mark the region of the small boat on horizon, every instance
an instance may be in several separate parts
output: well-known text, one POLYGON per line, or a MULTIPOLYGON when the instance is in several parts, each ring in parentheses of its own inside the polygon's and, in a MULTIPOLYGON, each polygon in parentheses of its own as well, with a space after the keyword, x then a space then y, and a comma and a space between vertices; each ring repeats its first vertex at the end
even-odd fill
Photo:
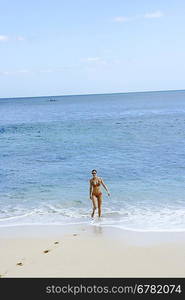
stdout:
POLYGON ((58 101, 55 99, 51 99, 53 98, 49 99, 49 101, 58 101))

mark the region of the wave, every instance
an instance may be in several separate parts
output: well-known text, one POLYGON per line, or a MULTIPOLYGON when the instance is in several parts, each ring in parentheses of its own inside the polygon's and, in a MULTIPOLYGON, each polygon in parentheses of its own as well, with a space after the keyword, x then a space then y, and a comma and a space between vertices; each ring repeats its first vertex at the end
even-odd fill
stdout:
POLYGON ((2 219, 0 219, 0 222, 9 220, 13 220, 26 217, 34 214, 34 212, 31 212, 21 215, 16 216, 6 217, 2 219))
MULTIPOLYGON (((110 226, 126 230, 141 231, 185 231, 185 209, 166 208, 162 209, 144 209, 135 207, 123 208, 117 210, 110 207, 104 207, 103 212, 103 216, 101 222, 101 226, 110 226)), ((33 224, 31 225, 40 224, 61 225, 68 224, 80 224, 80 222, 89 222, 91 212, 91 208, 87 207, 75 207, 65 208, 59 205, 46 204, 40 208, 28 209, 15 208, 3 210, 0 211, 0 226, 14 226, 17 224, 33 224)))

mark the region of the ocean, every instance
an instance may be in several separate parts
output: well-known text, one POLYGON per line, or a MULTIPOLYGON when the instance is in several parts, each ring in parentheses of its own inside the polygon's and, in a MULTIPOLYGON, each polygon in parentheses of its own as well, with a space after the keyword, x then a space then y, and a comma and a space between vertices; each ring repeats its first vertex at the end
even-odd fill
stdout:
POLYGON ((98 176, 102 177, 111 194, 110 199, 102 186, 103 197, 101 226, 112 226, 124 229, 157 231, 164 230, 185 230, 185 90, 167 91, 90 95, 20 98, 0 99, 0 227, 33 224, 61 224, 61 225, 86 223, 91 224, 91 218, 92 204, 89 198, 89 181, 92 169, 97 169, 98 176))

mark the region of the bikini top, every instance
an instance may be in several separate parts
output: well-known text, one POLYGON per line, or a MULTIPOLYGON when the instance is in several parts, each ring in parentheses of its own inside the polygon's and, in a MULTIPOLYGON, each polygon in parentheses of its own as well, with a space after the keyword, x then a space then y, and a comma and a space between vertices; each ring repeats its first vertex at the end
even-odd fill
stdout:
POLYGON ((96 186, 100 186, 99 180, 98 183, 96 183, 92 182, 93 186, 98 187, 96 186))

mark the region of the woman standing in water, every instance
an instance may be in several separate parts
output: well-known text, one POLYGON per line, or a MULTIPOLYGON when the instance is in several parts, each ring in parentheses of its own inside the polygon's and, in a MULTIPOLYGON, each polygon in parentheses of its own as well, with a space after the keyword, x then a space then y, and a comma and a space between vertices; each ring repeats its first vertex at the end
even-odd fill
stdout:
POLYGON ((98 216, 101 217, 101 213, 102 199, 102 193, 100 187, 101 183, 103 187, 104 187, 108 194, 109 197, 110 195, 110 194, 107 187, 101 178, 97 176, 97 172, 96 170, 92 170, 92 173, 93 177, 89 180, 90 184, 90 199, 92 200, 93 206, 93 210, 91 216, 92 219, 94 216, 95 211, 97 207, 96 203, 96 199, 98 203, 98 216))

